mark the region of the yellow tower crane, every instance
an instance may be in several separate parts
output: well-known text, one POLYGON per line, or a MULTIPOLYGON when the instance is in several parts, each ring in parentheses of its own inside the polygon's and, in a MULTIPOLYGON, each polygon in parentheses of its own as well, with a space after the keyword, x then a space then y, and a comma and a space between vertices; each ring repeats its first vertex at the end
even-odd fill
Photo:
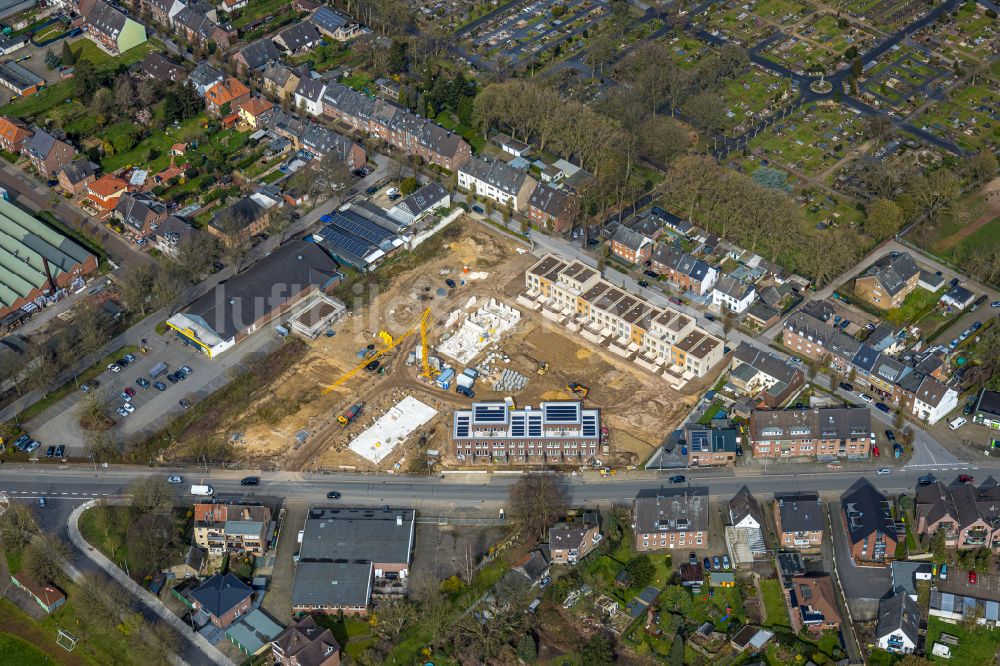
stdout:
POLYGON ((335 382, 323 391, 324 395, 328 393, 348 380, 368 365, 386 354, 398 346, 411 335, 419 331, 421 340, 422 372, 417 376, 433 380, 438 371, 430 367, 429 360, 429 351, 427 338, 428 320, 431 312, 429 306, 423 312, 419 322, 395 338, 386 331, 380 331, 378 335, 385 345, 383 349, 379 350, 373 355, 363 360, 356 366, 344 374, 335 382))

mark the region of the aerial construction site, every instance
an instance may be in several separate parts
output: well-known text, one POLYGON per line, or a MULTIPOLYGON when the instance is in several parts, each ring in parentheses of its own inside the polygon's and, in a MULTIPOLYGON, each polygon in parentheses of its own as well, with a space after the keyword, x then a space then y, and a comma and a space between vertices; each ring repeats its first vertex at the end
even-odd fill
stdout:
POLYGON ((461 230, 436 257, 394 277, 388 289, 356 305, 335 326, 335 335, 312 341, 304 359, 268 387, 274 396, 297 407, 277 422, 247 428, 238 444, 244 457, 288 469, 371 470, 410 472, 461 468, 464 464, 449 453, 452 411, 476 401, 514 401, 519 405, 535 405, 545 400, 583 399, 588 407, 611 407, 602 422, 610 431, 611 456, 603 464, 622 465, 641 464, 690 408, 702 382, 693 382, 678 393, 657 377, 545 320, 539 313, 517 306, 517 295, 524 290, 525 270, 538 260, 522 246, 484 227, 459 221, 461 230))

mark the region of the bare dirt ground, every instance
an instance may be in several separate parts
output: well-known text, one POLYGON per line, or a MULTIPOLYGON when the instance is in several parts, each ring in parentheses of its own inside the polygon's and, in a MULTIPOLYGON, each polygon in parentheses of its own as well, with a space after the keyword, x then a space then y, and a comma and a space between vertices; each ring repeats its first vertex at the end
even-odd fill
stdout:
MULTIPOLYGON (((426 455, 417 445, 420 434, 428 436, 423 448, 440 451, 443 465, 456 466, 448 457, 451 410, 471 402, 453 391, 446 392, 418 377, 419 366, 406 366, 407 355, 420 344, 419 331, 380 359, 384 373, 360 372, 324 396, 321 391, 360 363, 355 352, 370 344, 385 347, 376 334, 383 329, 398 337, 417 323, 425 306, 431 309, 429 340, 431 347, 446 333, 445 323, 452 311, 464 307, 473 295, 481 303, 492 296, 522 313, 521 323, 490 349, 511 357, 505 366, 530 378, 526 389, 512 396, 520 406, 571 397, 565 386, 570 382, 581 382, 592 389, 586 403, 602 409, 604 424, 610 429, 612 456, 605 464, 640 464, 689 409, 700 386, 692 383, 684 396, 672 391, 664 380, 572 334, 515 303, 517 294, 523 291, 524 272, 537 259, 517 252, 515 244, 484 228, 468 225, 444 254, 396 277, 387 291, 371 298, 367 306, 352 307, 352 314, 336 326, 336 337, 314 340, 304 360, 274 381, 263 404, 282 406, 272 418, 247 428, 239 445, 244 455, 288 469, 343 469, 374 470, 376 466, 348 449, 349 442, 402 398, 410 395, 438 410, 438 415, 381 463, 381 470, 425 471, 426 455), (362 416, 345 428, 335 418, 357 401, 365 404, 362 416), (462 280, 464 267, 489 274, 485 279, 470 280, 449 291, 444 279, 462 280), (540 362, 549 364, 544 377, 536 374, 540 362), (303 444, 296 437, 302 430, 308 433, 303 444)), ((501 400, 506 395, 491 390, 491 382, 482 379, 475 384, 476 400, 501 400)))

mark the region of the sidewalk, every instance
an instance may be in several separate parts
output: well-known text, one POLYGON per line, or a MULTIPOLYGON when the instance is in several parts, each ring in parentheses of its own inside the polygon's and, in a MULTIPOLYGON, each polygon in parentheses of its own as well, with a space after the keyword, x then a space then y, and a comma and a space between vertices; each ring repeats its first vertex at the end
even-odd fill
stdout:
MULTIPOLYGON (((202 651, 210 661, 221 666, 236 666, 233 662, 202 636, 191 632, 187 624, 169 610, 167 606, 133 581, 105 556, 86 542, 79 530, 79 519, 83 512, 94 505, 94 500, 77 507, 71 514, 68 523, 68 534, 74 546, 145 605, 158 615, 166 624, 186 638, 202 651)), ((76 581, 81 576, 80 572, 68 564, 72 568, 71 575, 76 581)))

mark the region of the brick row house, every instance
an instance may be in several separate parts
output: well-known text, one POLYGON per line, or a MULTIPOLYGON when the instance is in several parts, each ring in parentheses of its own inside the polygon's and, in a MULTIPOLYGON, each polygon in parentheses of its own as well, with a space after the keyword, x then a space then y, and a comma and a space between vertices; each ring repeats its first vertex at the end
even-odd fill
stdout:
POLYGON ((596 344, 610 343, 623 357, 630 358, 653 372, 667 368, 675 368, 698 377, 704 376, 724 358, 724 341, 697 327, 693 317, 673 309, 656 307, 604 280, 599 272, 577 260, 568 262, 552 255, 546 255, 524 273, 527 292, 518 297, 518 301, 531 307, 541 306, 542 314, 552 320, 561 322, 571 331, 596 344))
POLYGON ((652 239, 621 224, 615 231, 610 241, 611 252, 617 257, 630 264, 644 264, 651 256, 654 244, 652 239))
POLYGON ((568 191, 543 183, 534 188, 528 200, 528 217, 536 226, 560 234, 565 234, 570 230, 577 213, 578 204, 576 195, 568 191))
POLYGON ((113 54, 122 53, 142 44, 146 41, 146 31, 143 25, 125 15, 122 11, 103 0, 80 0, 78 7, 79 13, 83 20, 83 25, 89 36, 113 54))
POLYGON ((715 285, 718 275, 717 270, 706 262, 689 254, 672 250, 661 244, 651 256, 651 270, 665 277, 675 286, 685 291, 689 291, 699 296, 706 294, 715 285))
POLYGON ((947 486, 938 480, 928 485, 918 486, 916 490, 915 512, 916 516, 916 534, 931 537, 939 531, 944 531, 946 547, 962 550, 983 547, 988 547, 995 551, 1000 550, 1000 486, 983 486, 978 488, 970 483, 947 486))
POLYGON ((847 374, 853 371, 856 382, 874 391, 889 405, 930 424, 936 423, 957 407, 959 393, 942 382, 946 368, 939 353, 931 351, 915 354, 905 363, 884 351, 880 351, 840 331, 808 311, 798 311, 786 320, 783 327, 783 345, 796 354, 814 360, 827 363, 841 373, 847 374))
POLYGON ((822 501, 817 492, 796 492, 774 493, 773 511, 780 548, 809 551, 816 550, 821 546, 825 529, 825 513, 822 501))
POLYGON ((743 393, 757 400, 757 404, 772 409, 779 408, 788 402, 804 386, 805 378, 803 371, 772 353, 758 349, 746 342, 741 342, 734 351, 731 361, 729 383, 743 393))
POLYGON ((503 464, 516 463, 547 463, 580 465, 594 459, 601 451, 600 415, 598 409, 585 409, 579 401, 542 402, 538 409, 512 409, 502 402, 492 403, 474 403, 468 410, 455 410, 453 417, 452 440, 456 458, 475 463, 503 464))
POLYGON ((489 161, 478 158, 471 158, 458 168, 457 183, 459 187, 476 195, 490 199, 502 206, 509 206, 513 212, 522 212, 527 210, 530 196, 537 185, 536 181, 524 171, 512 167, 500 161, 489 161))
POLYGON ((813 457, 820 461, 828 461, 843 458, 850 460, 865 460, 869 458, 874 440, 871 421, 871 410, 867 407, 833 407, 824 408, 777 410, 752 410, 748 430, 749 443, 756 457, 769 458, 813 457))
POLYGON ((331 118, 345 123, 357 131, 376 136, 407 155, 414 155, 450 171, 455 171, 473 156, 467 142, 458 135, 389 101, 379 98, 372 98, 339 83, 332 83, 327 86, 323 96, 324 113, 331 118))
POLYGON ((854 565, 887 566, 894 559, 896 550, 901 534, 893 514, 892 508, 887 498, 865 479, 861 479, 841 496, 841 516, 846 529, 848 545, 854 565))

